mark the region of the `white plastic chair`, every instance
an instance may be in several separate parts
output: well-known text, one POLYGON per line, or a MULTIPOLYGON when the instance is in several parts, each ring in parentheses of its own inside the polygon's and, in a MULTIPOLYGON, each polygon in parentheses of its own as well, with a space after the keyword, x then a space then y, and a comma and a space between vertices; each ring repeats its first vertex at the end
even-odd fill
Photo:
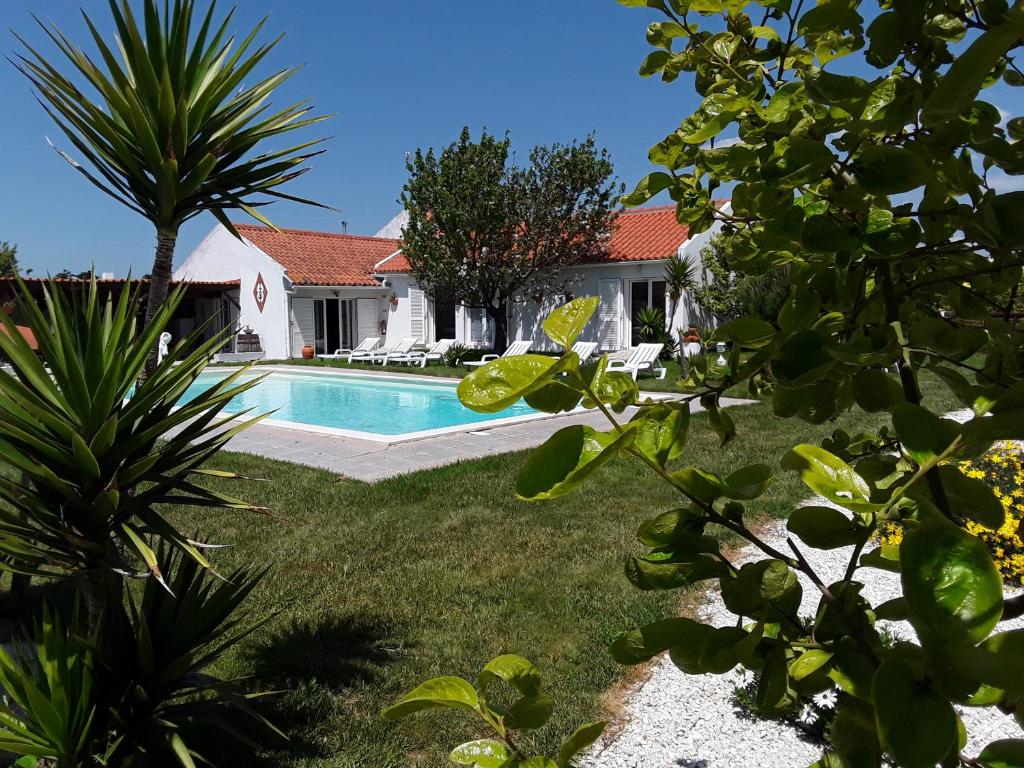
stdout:
POLYGON ((324 354, 316 356, 322 359, 338 359, 347 358, 348 362, 352 362, 354 357, 362 356, 377 347, 380 342, 380 337, 367 337, 360 342, 356 347, 350 348, 337 349, 333 354, 324 354))
POLYGON ((661 381, 665 378, 667 371, 660 363, 659 357, 664 347, 663 343, 644 343, 637 346, 626 361, 618 360, 609 361, 607 371, 620 370, 627 372, 636 380, 641 370, 648 370, 661 381))
POLYGON ((595 342, 588 342, 578 341, 573 344, 571 350, 577 354, 581 363, 586 363, 593 355, 597 349, 599 343, 595 342))
POLYGON ((389 361, 394 363, 417 364, 421 367, 425 367, 430 360, 435 360, 442 362, 447 352, 455 343, 455 339, 442 339, 437 341, 425 351, 412 351, 407 354, 391 357, 389 361))
POLYGON ((507 358, 526 354, 529 350, 532 342, 529 340, 519 340, 511 343, 502 355, 492 354, 485 355, 478 361, 470 361, 463 364, 468 368, 476 368, 484 365, 487 363, 500 358, 507 358))
POLYGON ((404 337, 396 344, 390 347, 385 347, 373 350, 357 359, 367 360, 373 363, 379 362, 383 365, 388 364, 391 360, 392 356, 403 356, 409 354, 414 346, 419 342, 418 337, 412 336, 404 337))

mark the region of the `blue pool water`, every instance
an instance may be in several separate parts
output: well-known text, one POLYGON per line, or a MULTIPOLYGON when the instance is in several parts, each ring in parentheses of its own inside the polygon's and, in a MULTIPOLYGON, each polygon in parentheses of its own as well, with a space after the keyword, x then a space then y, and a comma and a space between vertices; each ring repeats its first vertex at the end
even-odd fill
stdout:
MULTIPOLYGON (((315 426, 336 428, 387 435, 392 435, 492 421, 496 419, 537 414, 535 410, 520 402, 496 414, 480 414, 465 408, 457 399, 456 384, 447 382, 426 382, 377 377, 274 372, 254 387, 232 400, 225 408, 226 413, 236 413, 252 407, 254 415, 276 410, 269 418, 315 426)), ((185 399, 190 399, 229 374, 225 372, 202 373, 185 394, 185 399)), ((245 378, 251 379, 259 374, 247 374, 245 378)))

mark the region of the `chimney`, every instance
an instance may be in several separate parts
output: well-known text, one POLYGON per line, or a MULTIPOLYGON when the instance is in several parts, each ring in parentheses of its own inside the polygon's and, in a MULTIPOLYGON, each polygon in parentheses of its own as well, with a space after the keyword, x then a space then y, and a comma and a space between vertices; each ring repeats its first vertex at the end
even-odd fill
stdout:
POLYGON ((345 219, 341 222, 342 234, 347 234, 348 223, 345 219))

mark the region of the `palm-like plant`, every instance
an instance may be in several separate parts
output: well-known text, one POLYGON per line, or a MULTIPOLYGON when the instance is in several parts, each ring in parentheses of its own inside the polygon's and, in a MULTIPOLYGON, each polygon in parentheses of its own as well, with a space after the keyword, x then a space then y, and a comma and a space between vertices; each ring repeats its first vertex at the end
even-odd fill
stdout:
POLYGON ((677 254, 667 260, 664 273, 664 278, 671 303, 670 317, 674 321, 678 302, 684 291, 693 289, 699 283, 696 276, 697 270, 696 265, 690 256, 681 256, 677 254))
POLYGON ((220 380, 185 403, 182 397, 227 338, 225 332, 203 341, 204 326, 180 341, 143 385, 135 385, 147 356, 183 296, 182 287, 173 292, 148 327, 137 333, 135 316, 140 300, 139 290, 122 292, 119 300, 102 302, 94 279, 81 296, 70 301, 54 283, 45 291, 46 311, 40 308, 20 280, 21 309, 39 344, 38 358, 5 313, 0 313, 0 348, 13 373, 0 372, 0 459, 20 476, 0 475, 0 569, 32 575, 77 578, 86 601, 90 626, 97 631, 109 606, 120 600, 123 574, 140 572, 164 581, 152 541, 163 541, 210 569, 201 545, 174 527, 162 511, 177 504, 255 510, 243 501, 208 490, 194 480, 213 471, 202 466, 230 437, 262 416, 228 425, 236 416, 219 417, 226 403, 259 380, 238 383, 241 370, 220 380))
MULTIPOLYGON (((228 32, 233 10, 218 24, 214 22, 216 0, 212 2, 199 23, 194 0, 165 1, 145 0, 142 24, 134 17, 128 0, 109 0, 117 35, 115 55, 89 16, 82 12, 99 56, 98 61, 70 41, 56 26, 36 21, 89 87, 82 88, 19 37, 28 54, 17 56, 16 66, 33 83, 41 104, 92 169, 85 167, 61 149, 54 149, 99 189, 153 223, 157 237, 146 319, 149 326, 167 295, 177 235, 181 224, 207 210, 237 236, 226 211, 240 209, 263 223, 271 224, 257 209, 276 198, 325 207, 310 200, 287 194, 278 188, 310 169, 303 164, 323 150, 311 150, 323 140, 310 140, 288 148, 254 154, 254 150, 268 140, 324 120, 325 116, 309 116, 311 108, 305 100, 273 112, 267 100, 299 68, 285 68, 247 87, 244 82, 281 38, 253 47, 266 18, 237 45, 228 32)), ((149 373, 156 365, 155 349, 146 369, 149 373)))

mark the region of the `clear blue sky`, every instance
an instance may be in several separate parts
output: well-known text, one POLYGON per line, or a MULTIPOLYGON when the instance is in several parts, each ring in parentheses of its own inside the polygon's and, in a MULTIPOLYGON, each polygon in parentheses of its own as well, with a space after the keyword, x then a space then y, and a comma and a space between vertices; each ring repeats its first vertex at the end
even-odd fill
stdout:
MULTIPOLYGON (((235 27, 244 32, 269 12, 267 35, 286 32, 267 68, 304 64, 278 102, 310 96, 320 112, 337 115, 318 129, 333 138, 314 169, 290 190, 341 208, 341 215, 280 202, 266 210, 277 225, 338 231, 344 218, 350 233, 373 233, 401 208, 396 202, 405 177, 404 154, 419 147, 442 146, 454 140, 463 125, 510 133, 520 153, 538 143, 567 142, 591 132, 612 152, 619 177, 630 186, 647 172, 646 149, 676 127, 697 102, 686 83, 671 85, 638 77, 636 68, 649 49, 643 35, 652 13, 623 7, 613 0, 518 0, 490 3, 473 0, 394 0, 379 3, 342 0, 246 0, 240 2, 235 27)), ((40 274, 65 268, 147 272, 151 263, 154 236, 150 225, 94 188, 46 145, 47 134, 65 149, 71 149, 36 102, 23 78, 5 61, 0 63, 4 118, 0 144, 4 157, 0 193, 0 240, 18 242, 20 264, 40 274)), ((53 19, 72 39, 84 45, 88 38, 78 10, 81 5, 109 32, 107 3, 100 0, 4 0, 3 23, 49 50, 30 13, 53 19)), ((180 234, 178 264, 215 223, 208 214, 190 222, 180 234)), ((8 55, 19 47, 8 35, 0 47, 8 55)))

